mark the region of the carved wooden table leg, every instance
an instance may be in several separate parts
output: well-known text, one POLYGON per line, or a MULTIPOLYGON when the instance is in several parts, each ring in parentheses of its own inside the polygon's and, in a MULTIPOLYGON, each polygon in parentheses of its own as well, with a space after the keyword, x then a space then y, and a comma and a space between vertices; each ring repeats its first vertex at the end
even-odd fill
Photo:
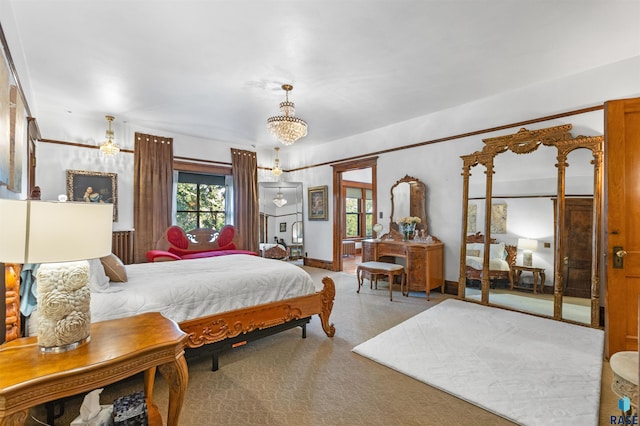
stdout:
POLYGON ((181 355, 175 362, 164 364, 159 366, 159 370, 169 385, 169 401, 167 426, 179 426, 179 418, 188 382, 188 370, 184 355, 181 355))

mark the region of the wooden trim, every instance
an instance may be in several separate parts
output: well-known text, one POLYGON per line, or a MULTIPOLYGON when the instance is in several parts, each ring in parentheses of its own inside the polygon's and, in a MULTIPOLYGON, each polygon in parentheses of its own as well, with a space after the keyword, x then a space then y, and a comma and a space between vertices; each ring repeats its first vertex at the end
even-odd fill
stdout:
POLYGON ((185 162, 194 162, 201 163, 214 164, 231 167, 232 163, 228 162, 224 162, 218 161, 199 159, 195 158, 178 156, 174 156, 174 159, 185 160, 185 162))
POLYGON ((8 66, 17 86, 19 93, 23 101, 24 107, 29 117, 32 115, 26 98, 24 92, 23 87, 21 83, 9 48, 8 43, 1 24, 0 25, 0 39, 8 66))
MULTIPOLYGON (((79 143, 62 141, 42 138, 37 140, 40 142, 49 143, 62 145, 78 147, 83 148, 97 149, 101 148, 97 145, 90 145, 79 143)), ((120 153, 129 153, 133 154, 135 151, 127 149, 120 148, 120 153)))
POLYGON ((342 188, 344 184, 342 177, 342 173, 346 171, 371 168, 371 186, 374 208, 373 213, 373 217, 377 219, 377 156, 357 160, 333 164, 333 217, 334 221, 333 232, 333 271, 342 271, 343 267, 342 250, 342 236, 345 225, 346 227, 344 213, 344 199, 342 196, 342 188))
POLYGON ((425 141, 413 144, 396 147, 355 156, 342 159, 329 161, 321 163, 285 170, 288 172, 298 171, 306 169, 328 165, 334 165, 337 163, 356 160, 374 155, 378 155, 398 151, 415 148, 417 147, 459 139, 512 128, 551 120, 561 118, 577 115, 604 109, 604 104, 602 104, 561 113, 503 125, 444 137, 425 141))
POLYGON ((173 164, 173 170, 191 172, 212 174, 223 175, 232 175, 232 167, 227 167, 209 164, 205 164, 189 162, 181 161, 174 159, 173 164))

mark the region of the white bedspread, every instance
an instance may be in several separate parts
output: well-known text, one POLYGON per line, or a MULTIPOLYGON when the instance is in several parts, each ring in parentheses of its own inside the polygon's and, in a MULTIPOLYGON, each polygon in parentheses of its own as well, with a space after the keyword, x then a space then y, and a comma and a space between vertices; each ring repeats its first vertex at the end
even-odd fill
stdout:
POLYGON ((241 308, 295 297, 314 293, 316 289, 311 277, 300 267, 277 260, 266 259, 249 255, 231 255, 207 258, 168 262, 126 265, 128 283, 111 283, 111 287, 122 287, 122 291, 111 293, 91 293, 91 308, 92 322, 125 317, 147 312, 156 311, 177 322, 241 308))

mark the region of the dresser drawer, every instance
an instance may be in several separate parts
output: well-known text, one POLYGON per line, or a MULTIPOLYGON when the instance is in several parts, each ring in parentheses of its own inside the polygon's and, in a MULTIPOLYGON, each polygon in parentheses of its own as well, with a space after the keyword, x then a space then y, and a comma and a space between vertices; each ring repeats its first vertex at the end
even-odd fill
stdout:
POLYGON ((405 249, 405 245, 401 244, 385 243, 379 243, 378 246, 378 256, 395 256, 404 257, 406 256, 405 249))

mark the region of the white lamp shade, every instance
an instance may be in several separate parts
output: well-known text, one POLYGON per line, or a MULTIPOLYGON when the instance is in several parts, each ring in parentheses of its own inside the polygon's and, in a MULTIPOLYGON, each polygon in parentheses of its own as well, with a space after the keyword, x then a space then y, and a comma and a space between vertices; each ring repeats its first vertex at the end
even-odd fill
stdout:
POLYGON ((113 205, 106 203, 65 203, 44 201, 0 199, 0 233, 3 237, 3 241, 0 245, 0 262, 9 263, 38 263, 61 262, 98 258, 111 253, 113 205))
POLYGON ((538 241, 533 239, 518 238, 518 248, 522 250, 535 251, 537 250, 538 245, 538 241))

